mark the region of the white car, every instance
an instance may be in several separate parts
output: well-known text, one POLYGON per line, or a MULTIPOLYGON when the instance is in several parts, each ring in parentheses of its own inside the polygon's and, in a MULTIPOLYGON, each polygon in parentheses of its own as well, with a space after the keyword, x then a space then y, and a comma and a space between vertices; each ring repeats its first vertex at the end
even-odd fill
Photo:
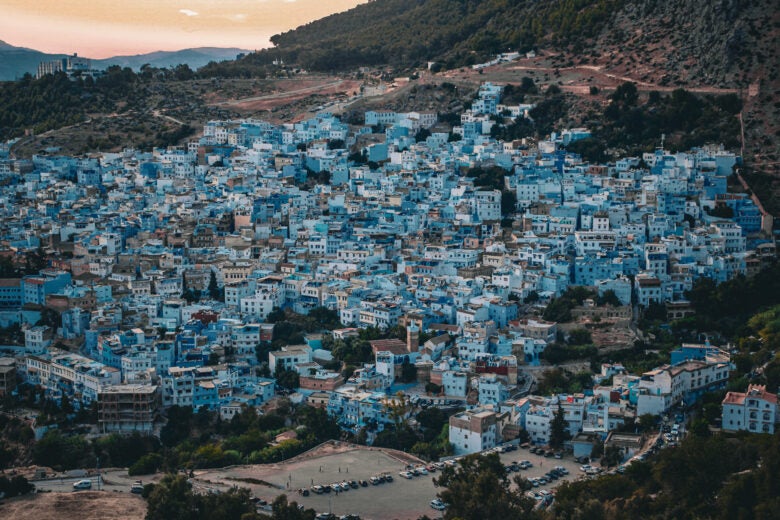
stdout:
POLYGON ((73 490, 82 490, 91 489, 92 487, 92 481, 89 479, 85 479, 77 481, 73 485, 73 490))
POLYGON ((430 502, 430 506, 435 509, 440 511, 446 509, 446 504, 439 499, 437 498, 435 499, 434 499, 430 502))
POLYGON ((411 479, 413 478, 413 474, 411 472, 407 471, 403 471, 399 473, 400 476, 407 479, 411 479))

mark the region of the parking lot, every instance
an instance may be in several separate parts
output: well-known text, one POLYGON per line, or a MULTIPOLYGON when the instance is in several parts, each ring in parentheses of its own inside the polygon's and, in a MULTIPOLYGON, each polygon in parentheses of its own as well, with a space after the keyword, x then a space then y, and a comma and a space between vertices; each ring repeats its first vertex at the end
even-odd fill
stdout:
MULTIPOLYGON (((287 493, 289 499, 321 513, 331 512, 338 515, 357 514, 367 520, 416 519, 425 514, 432 518, 440 518, 442 513, 431 508, 430 502, 441 489, 433 486, 433 479, 438 472, 406 479, 398 475, 414 458, 386 451, 351 447, 338 451, 314 455, 288 462, 271 465, 245 466, 197 472, 195 482, 198 488, 226 489, 232 485, 250 488, 254 495, 270 502, 280 494, 287 493), (394 482, 355 488, 344 491, 302 496, 297 489, 310 489, 312 485, 327 485, 338 482, 369 480, 373 475, 390 473, 394 482)), ((556 466, 566 467, 570 474, 533 490, 550 490, 564 482, 583 477, 578 464, 570 456, 559 459, 532 454, 528 450, 519 449, 499 455, 505 465, 526 460, 533 464, 532 468, 511 474, 511 478, 518 475, 528 478, 540 477, 556 466)))
POLYGON ((381 450, 371 450, 364 448, 351 448, 344 451, 309 457, 272 465, 245 466, 197 472, 195 481, 199 486, 224 489, 232 485, 250 488, 254 495, 270 502, 280 494, 287 493, 289 499, 321 513, 331 512, 338 515, 358 514, 365 519, 416 519, 425 514, 433 518, 441 516, 428 505, 438 491, 434 486, 430 475, 407 480, 398 475, 413 458, 405 461, 381 450), (393 477, 393 482, 367 486, 336 493, 300 495, 297 490, 303 488, 310 489, 312 485, 326 485, 338 482, 368 480, 373 476, 382 473, 390 473, 393 477))
POLYGON ((552 490, 563 482, 572 481, 583 477, 584 473, 579 470, 581 464, 573 460, 572 455, 564 456, 560 459, 530 453, 528 449, 517 449, 517 450, 500 454, 500 459, 505 465, 526 460, 532 463, 533 467, 516 473, 512 473, 512 479, 515 475, 519 475, 526 479, 537 478, 541 477, 557 466, 565 468, 569 473, 553 481, 534 488, 534 490, 552 490))

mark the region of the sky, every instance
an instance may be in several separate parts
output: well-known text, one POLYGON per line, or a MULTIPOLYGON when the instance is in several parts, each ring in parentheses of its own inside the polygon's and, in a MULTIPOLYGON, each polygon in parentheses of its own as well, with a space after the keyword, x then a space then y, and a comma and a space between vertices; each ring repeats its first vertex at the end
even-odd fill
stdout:
POLYGON ((95 58, 139 54, 161 50, 175 50, 197 47, 234 47, 253 50, 270 46, 269 38, 274 35, 328 15, 349 9, 368 0, 0 0, 0 39, 11 45, 30 48, 50 53, 77 53, 81 56, 95 58))

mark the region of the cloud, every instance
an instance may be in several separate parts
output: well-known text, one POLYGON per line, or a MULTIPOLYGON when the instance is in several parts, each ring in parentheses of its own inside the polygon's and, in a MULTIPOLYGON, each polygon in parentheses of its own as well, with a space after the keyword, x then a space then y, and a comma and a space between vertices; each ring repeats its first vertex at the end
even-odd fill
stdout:
POLYGON ((226 18, 231 21, 239 23, 244 23, 247 19, 247 15, 242 13, 238 14, 235 14, 227 15, 226 18))
POLYGON ((190 17, 198 16, 199 14, 198 12, 188 9, 180 9, 179 12, 180 13, 190 17))

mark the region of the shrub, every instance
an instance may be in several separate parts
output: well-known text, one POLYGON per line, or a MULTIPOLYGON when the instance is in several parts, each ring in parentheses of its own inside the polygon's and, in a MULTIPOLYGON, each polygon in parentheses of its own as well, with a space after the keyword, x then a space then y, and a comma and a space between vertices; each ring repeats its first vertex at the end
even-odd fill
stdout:
POLYGON ((145 475, 154 473, 161 467, 163 460, 161 455, 157 453, 150 453, 140 458, 136 463, 132 464, 128 470, 128 475, 132 476, 139 475, 145 475))

